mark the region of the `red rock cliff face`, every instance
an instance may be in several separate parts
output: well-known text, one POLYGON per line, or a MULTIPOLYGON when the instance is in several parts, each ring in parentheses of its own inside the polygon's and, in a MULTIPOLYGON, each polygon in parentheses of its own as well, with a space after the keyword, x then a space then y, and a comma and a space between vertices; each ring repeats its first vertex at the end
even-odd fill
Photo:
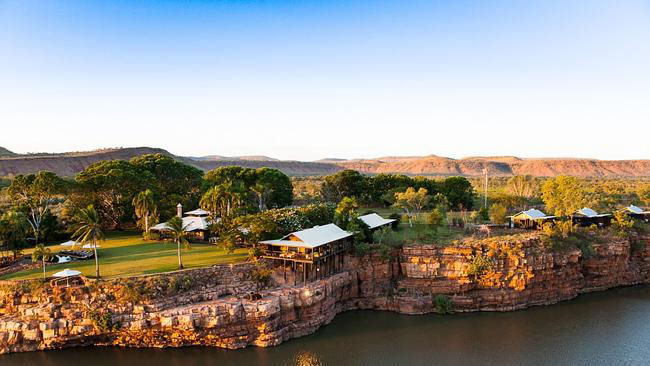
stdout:
POLYGON ((387 260, 377 256, 347 258, 347 270, 322 280, 299 286, 276 288, 261 291, 262 299, 250 301, 245 295, 257 289, 249 277, 251 265, 230 267, 224 266, 164 275, 130 279, 126 285, 123 281, 108 281, 77 288, 46 288, 39 291, 25 291, 25 285, 5 283, 0 292, 0 352, 5 353, 96 344, 141 347, 173 347, 191 345, 203 345, 230 348, 242 348, 250 345, 273 346, 290 339, 310 334, 330 322, 340 312, 355 309, 386 310, 409 314, 436 313, 436 296, 443 295, 450 299, 453 311, 508 311, 571 299, 584 292, 650 282, 650 249, 632 249, 627 241, 616 240, 608 244, 594 245, 595 255, 585 260, 579 250, 548 254, 534 234, 490 239, 467 245, 443 248, 432 246, 406 247, 387 260), (493 266, 475 271, 477 257, 489 258, 493 266), (138 298, 139 293, 148 294, 145 298, 138 298))

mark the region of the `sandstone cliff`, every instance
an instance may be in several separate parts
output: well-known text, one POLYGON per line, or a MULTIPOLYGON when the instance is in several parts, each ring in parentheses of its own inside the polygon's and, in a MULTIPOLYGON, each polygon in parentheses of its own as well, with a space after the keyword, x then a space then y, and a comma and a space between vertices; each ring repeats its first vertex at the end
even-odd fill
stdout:
MULTIPOLYGON (((553 254, 545 250, 534 233, 464 243, 453 247, 415 246, 394 252, 389 261, 376 255, 346 258, 346 270, 325 279, 300 286, 274 287, 259 292, 262 298, 250 297, 257 290, 250 278, 251 264, 218 267, 127 279, 96 282, 88 280, 86 286, 66 288, 39 287, 34 283, 4 282, 0 288, 0 353, 90 345, 117 345, 139 347, 172 347, 194 345, 240 348, 250 345, 275 346, 289 339, 310 334, 330 322, 338 313, 353 309, 389 310, 407 314, 422 314, 440 311, 435 299, 441 295, 449 299, 453 312, 507 311, 572 299, 581 293, 609 288, 650 282, 650 245, 642 249, 633 249, 627 240, 613 240, 605 244, 595 244, 592 258, 584 258, 578 249, 553 254), (489 258, 494 265, 479 272, 470 271, 478 256, 489 258)), ((642 238, 647 245, 650 238, 642 238)))

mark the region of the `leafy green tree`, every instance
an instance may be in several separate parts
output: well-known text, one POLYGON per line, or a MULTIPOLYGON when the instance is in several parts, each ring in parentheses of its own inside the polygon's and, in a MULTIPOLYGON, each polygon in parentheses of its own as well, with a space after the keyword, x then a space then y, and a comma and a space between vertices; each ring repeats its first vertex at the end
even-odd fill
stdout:
POLYGON ((118 160, 95 162, 75 177, 82 198, 80 202, 93 204, 103 223, 114 229, 119 229, 123 222, 131 221, 133 209, 132 202, 135 195, 152 185, 154 179, 151 174, 138 168, 129 162, 118 160))
POLYGON ((371 177, 367 178, 367 191, 371 202, 380 203, 385 200, 388 205, 394 204, 394 192, 403 192, 408 187, 413 185, 413 179, 405 175, 397 174, 385 174, 381 173, 371 177))
POLYGON ((335 220, 338 225, 344 228, 347 227, 350 222, 355 219, 359 216, 357 211, 359 206, 355 198, 348 197, 344 197, 339 203, 335 211, 335 220))
POLYGON ((367 191, 367 178, 357 171, 351 170, 345 170, 325 177, 323 184, 321 187, 323 197, 330 202, 338 202, 345 197, 354 197, 360 200, 364 198, 367 191))
POLYGON ((211 188, 204 194, 200 202, 201 207, 210 212, 214 219, 218 217, 224 222, 229 222, 241 209, 245 202, 245 192, 243 183, 239 181, 227 181, 211 188))
POLYGON ((494 204, 490 206, 489 212, 489 216, 493 223, 500 225, 504 224, 506 221, 507 210, 506 207, 500 204, 494 204))
POLYGON ((476 221, 480 223, 484 223, 490 219, 489 212, 487 208, 486 207, 482 207, 477 211, 476 212, 476 221))
POLYGON ((650 184, 646 184, 638 188, 638 196, 640 200, 644 205, 649 206, 650 206, 650 184))
POLYGON ((614 215, 612 222, 614 228, 618 237, 623 238, 629 238, 632 234, 634 227, 634 221, 628 216, 626 212, 622 211, 616 211, 614 215))
POLYGON ((575 177, 565 176, 558 176, 548 180, 542 185, 542 198, 547 208, 557 216, 568 216, 580 209, 586 204, 587 200, 586 194, 582 182, 575 177))
POLYGON ((441 185, 441 191, 447 199, 451 208, 454 209, 459 209, 463 208, 468 209, 472 209, 474 203, 475 193, 471 184, 465 177, 449 177, 444 180, 441 185))
POLYGON ((97 247, 98 243, 104 240, 105 236, 103 231, 99 214, 95 209, 93 205, 89 205, 89 206, 79 211, 76 217, 76 220, 79 226, 78 228, 72 236, 72 238, 80 244, 83 245, 88 243, 92 246, 94 254, 96 278, 100 277, 97 247))
POLYGON ((429 202, 431 197, 428 195, 428 191, 424 188, 421 188, 416 191, 413 187, 409 187, 405 192, 401 192, 395 193, 395 206, 399 208, 403 209, 409 218, 409 223, 412 228, 413 225, 412 220, 412 216, 418 214, 429 202))
POLYGON ((249 168, 234 166, 216 168, 206 174, 204 187, 206 191, 217 186, 238 185, 241 189, 241 207, 244 211, 251 212, 250 208, 255 207, 260 211, 270 208, 278 208, 285 207, 292 204, 293 200, 293 186, 291 180, 287 175, 276 169, 266 168, 253 169, 249 168))
POLYGON ((443 225, 444 217, 444 213, 439 209, 441 208, 436 208, 430 212, 427 216, 427 223, 434 233, 434 234, 438 232, 439 228, 443 225))
POLYGON ((48 247, 47 249, 43 244, 38 244, 33 250, 31 258, 33 262, 36 262, 40 260, 42 261, 43 277, 44 281, 46 279, 45 262, 51 258, 51 251, 48 247))
POLYGON ((156 206, 154 198, 154 194, 152 190, 148 189, 137 194, 133 199, 132 203, 135 209, 135 213, 137 217, 144 220, 144 228, 146 233, 149 233, 149 220, 156 211, 156 206))
POLYGON ((157 211, 163 217, 170 217, 175 215, 176 207, 177 203, 181 203, 186 207, 196 207, 201 196, 201 187, 203 180, 203 173, 200 169, 176 160, 169 156, 161 154, 148 154, 131 159, 130 163, 144 175, 152 177, 148 186, 154 193, 154 198, 157 203, 157 211))
POLYGON ((290 178, 279 170, 264 167, 256 170, 255 173, 256 178, 255 185, 260 185, 263 187, 271 187, 270 191, 264 202, 264 209, 271 208, 280 208, 290 206, 293 202, 293 185, 290 178))
POLYGON ((30 227, 25 216, 22 212, 10 211, 0 217, 0 239, 3 245, 3 247, 12 252, 14 259, 21 255, 30 227))
POLYGON ((190 244, 186 237, 187 233, 186 230, 187 226, 183 226, 183 220, 179 217, 175 216, 168 221, 167 224, 169 226, 174 243, 177 245, 178 266, 179 270, 184 268, 182 263, 181 252, 181 246, 183 246, 187 249, 191 249, 190 244))
POLYGON ((31 228, 35 239, 38 244, 42 234, 42 225, 44 217, 50 212, 50 208, 55 204, 61 201, 60 195, 64 193, 66 184, 65 181, 53 173, 45 171, 42 171, 36 174, 18 175, 12 180, 11 185, 7 188, 7 192, 14 205, 26 212, 26 218, 31 228))

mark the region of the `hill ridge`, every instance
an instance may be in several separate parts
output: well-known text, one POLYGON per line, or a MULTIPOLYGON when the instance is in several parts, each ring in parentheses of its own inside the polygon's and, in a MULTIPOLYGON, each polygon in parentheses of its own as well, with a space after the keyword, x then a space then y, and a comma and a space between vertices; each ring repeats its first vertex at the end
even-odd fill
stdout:
POLYGON ((313 162, 279 160, 261 155, 230 157, 218 155, 211 155, 203 157, 189 157, 177 156, 163 149, 148 147, 131 147, 129 148, 111 148, 82 152, 23 154, 16 154, 4 148, 0 148, 0 177, 32 173, 42 170, 52 171, 62 176, 73 176, 94 162, 113 159, 127 160, 141 155, 159 153, 170 156, 185 163, 206 171, 222 166, 243 166, 253 168, 268 167, 278 169, 289 175, 298 176, 331 174, 344 169, 351 169, 369 174, 388 173, 414 175, 439 176, 461 175, 470 177, 482 175, 485 168, 493 176, 527 175, 540 176, 571 175, 585 177, 650 177, 650 160, 606 160, 571 158, 523 158, 515 156, 474 156, 456 159, 434 155, 420 156, 387 156, 371 159, 358 159, 350 160, 331 158, 313 162))

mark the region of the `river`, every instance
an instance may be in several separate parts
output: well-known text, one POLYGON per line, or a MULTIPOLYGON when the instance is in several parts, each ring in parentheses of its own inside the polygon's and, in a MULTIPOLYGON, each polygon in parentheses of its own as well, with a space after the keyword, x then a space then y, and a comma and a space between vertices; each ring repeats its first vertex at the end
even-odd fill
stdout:
POLYGON ((0 365, 25 366, 119 366, 126 365, 149 366, 242 365, 469 365, 635 365, 650 364, 650 286, 640 286, 584 295, 575 300, 554 305, 507 313, 475 313, 447 316, 435 315, 409 316, 386 312, 368 311, 354 311, 341 314, 330 324, 313 335, 289 341, 275 348, 249 348, 241 350, 227 350, 197 347, 170 349, 81 348, 0 356, 0 365))

